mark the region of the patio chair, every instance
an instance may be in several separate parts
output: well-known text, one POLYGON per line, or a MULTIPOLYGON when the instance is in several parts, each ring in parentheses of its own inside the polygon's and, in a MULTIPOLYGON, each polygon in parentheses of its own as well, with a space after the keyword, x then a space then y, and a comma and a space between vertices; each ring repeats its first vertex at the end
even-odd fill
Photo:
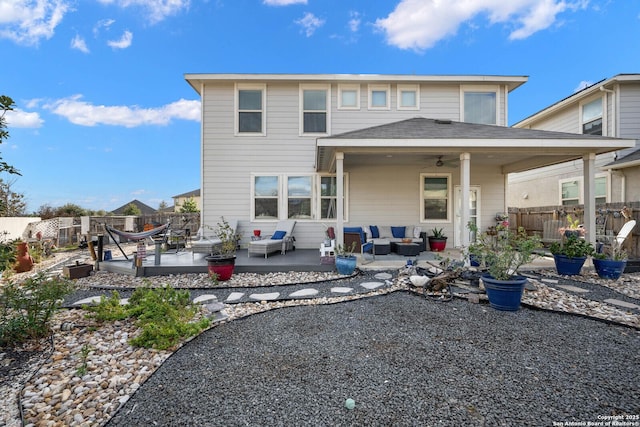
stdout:
POLYGON ((295 220, 284 220, 277 223, 274 233, 266 239, 251 241, 248 247, 248 254, 249 258, 253 254, 263 255, 266 259, 269 254, 280 250, 282 255, 286 254, 286 250, 292 249, 294 239, 293 232, 296 222, 295 220))
POLYGON ((541 241, 545 246, 547 246, 555 242, 562 242, 562 237, 558 231, 561 226, 562 221, 558 220, 549 220, 543 222, 543 233, 541 241))
MULTIPOLYGON (((192 254, 192 258, 195 253, 204 253, 210 255, 219 247, 221 246, 222 242, 218 237, 215 230, 209 230, 211 233, 207 233, 205 228, 201 227, 196 234, 196 239, 191 242, 192 254)), ((228 222, 230 227, 235 231, 236 231, 238 224, 238 220, 232 220, 228 222)))
POLYGON ((625 223, 619 232, 616 237, 617 245, 621 246, 629 235, 635 226, 636 224, 636 220, 632 220, 625 223))
POLYGON ((367 237, 362 227, 345 227, 343 231, 344 237, 344 243, 347 248, 349 248, 355 243, 354 251, 358 252, 362 255, 363 264, 367 264, 371 262, 375 261, 375 246, 373 240, 367 242, 367 237), (372 253, 372 259, 367 262, 363 262, 366 260, 364 253, 372 253))

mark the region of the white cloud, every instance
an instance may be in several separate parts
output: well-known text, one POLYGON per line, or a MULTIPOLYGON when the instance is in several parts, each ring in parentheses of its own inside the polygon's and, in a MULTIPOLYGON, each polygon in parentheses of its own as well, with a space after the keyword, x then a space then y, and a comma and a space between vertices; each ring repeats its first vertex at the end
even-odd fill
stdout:
POLYGON ((271 6, 284 6, 296 4, 307 4, 307 0, 263 0, 263 4, 271 6))
POLYGON ((455 35, 461 24, 466 23, 481 14, 487 14, 491 24, 504 24, 516 27, 509 35, 509 39, 513 40, 526 38, 538 31, 546 29, 555 23, 559 14, 565 11, 585 8, 589 0, 473 0, 450 0, 445 2, 436 0, 401 0, 393 12, 383 19, 376 19, 375 26, 385 33, 389 44, 400 48, 421 51, 432 47, 439 41, 449 36, 455 35))
POLYGON ((114 106, 94 105, 81 100, 81 94, 61 99, 44 106, 55 114, 62 116, 77 125, 88 126, 104 125, 121 126, 129 128, 147 125, 167 125, 174 119, 179 119, 195 121, 200 121, 200 101, 183 99, 157 108, 141 108, 137 106, 114 106))
POLYGON ((84 39, 78 35, 77 35, 72 39, 71 44, 71 48, 79 50, 84 53, 90 53, 89 49, 88 48, 84 39))
POLYGON ((160 22, 169 16, 175 15, 184 10, 188 9, 190 5, 190 0, 98 0, 100 3, 109 5, 114 4, 124 9, 131 6, 135 7, 139 7, 146 11, 151 22, 154 23, 160 22))
POLYGON ((61 0, 0 0, 0 38, 10 39, 19 44, 26 45, 37 45, 41 39, 49 39, 54 35, 55 29, 61 22, 65 14, 71 10, 71 1, 61 0))
POLYGON ((351 32, 358 32, 361 22, 360 14, 357 12, 352 12, 354 11, 350 12, 351 19, 349 21, 349 28, 351 32))
POLYGON ((133 34, 129 31, 128 30, 123 32, 123 34, 119 40, 111 40, 107 42, 108 46, 109 46, 115 49, 125 49, 129 47, 132 43, 133 34))
POLYGON ((301 26, 307 37, 311 37, 317 29, 324 25, 325 21, 317 17, 313 14, 308 12, 300 19, 295 21, 295 23, 301 26))
POLYGON ((15 109, 6 111, 5 115, 6 123, 9 128, 37 128, 41 127, 44 122, 44 120, 40 118, 39 114, 35 112, 28 112, 15 108, 15 109))
POLYGON ((104 29, 108 30, 115 22, 115 20, 111 19, 105 19, 98 21, 94 27, 93 30, 94 37, 97 37, 100 32, 104 29))

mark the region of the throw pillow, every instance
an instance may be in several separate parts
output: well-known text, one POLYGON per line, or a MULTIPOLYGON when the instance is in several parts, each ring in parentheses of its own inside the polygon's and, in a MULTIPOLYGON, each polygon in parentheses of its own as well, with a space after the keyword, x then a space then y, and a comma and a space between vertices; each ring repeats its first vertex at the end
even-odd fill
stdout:
POLYGON ((416 238, 420 238, 421 228, 422 227, 414 227, 414 233, 413 237, 416 238))
POLYGON ((380 236, 378 227, 374 225, 370 225, 372 226, 369 226, 371 233, 371 237, 374 238, 379 238, 380 236))
POLYGON ((280 240, 284 238, 286 234, 286 231, 275 231, 272 236, 271 239, 276 240, 280 240))
POLYGON ((404 238, 405 236, 405 226, 400 227, 396 227, 392 226, 391 227, 392 236, 395 238, 404 238))

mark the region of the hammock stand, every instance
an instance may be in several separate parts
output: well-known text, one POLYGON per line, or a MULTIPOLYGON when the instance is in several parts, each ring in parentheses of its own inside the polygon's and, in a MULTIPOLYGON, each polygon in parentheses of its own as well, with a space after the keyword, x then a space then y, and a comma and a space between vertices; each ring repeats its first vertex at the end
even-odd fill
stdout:
POLYGON ((117 240, 115 239, 114 234, 131 240, 138 241, 143 240, 150 237, 160 233, 168 231, 170 227, 170 222, 161 226, 154 228, 150 230, 136 233, 132 232, 127 232, 118 230, 111 227, 106 224, 103 224, 105 229, 112 239, 114 241, 126 260, 130 260, 126 254, 119 244, 119 239, 117 240))

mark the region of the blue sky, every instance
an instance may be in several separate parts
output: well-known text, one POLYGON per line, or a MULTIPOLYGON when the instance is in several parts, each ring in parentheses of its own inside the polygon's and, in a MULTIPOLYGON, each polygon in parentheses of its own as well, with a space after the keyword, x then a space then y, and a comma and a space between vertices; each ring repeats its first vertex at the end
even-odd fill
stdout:
POLYGON ((2 176, 13 183, 13 190, 25 194, 30 213, 46 203, 54 207, 73 202, 85 208, 112 210, 136 198, 156 209, 161 201, 172 204, 172 196, 199 188, 200 148, 199 97, 184 80, 184 73, 344 73, 367 74, 463 74, 527 75, 530 81, 510 94, 509 123, 514 123, 594 82, 622 73, 640 73, 640 0, 393 0, 385 1, 321 0, 0 0, 0 93, 14 98, 17 109, 6 116, 11 136, 0 148, 3 159, 20 170, 23 177, 2 176))

